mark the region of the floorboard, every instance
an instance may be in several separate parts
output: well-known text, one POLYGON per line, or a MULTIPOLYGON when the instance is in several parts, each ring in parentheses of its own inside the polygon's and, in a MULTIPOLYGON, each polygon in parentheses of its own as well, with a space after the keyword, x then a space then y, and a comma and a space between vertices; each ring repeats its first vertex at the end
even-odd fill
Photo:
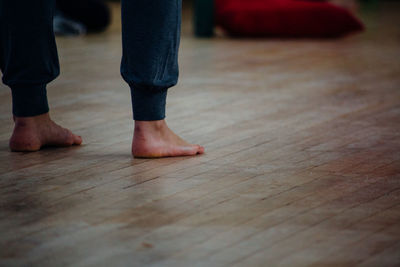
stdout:
POLYGON ((155 159, 135 159, 129 154, 133 127, 128 86, 120 78, 119 67, 121 54, 119 4, 112 3, 113 23, 106 32, 77 38, 57 37, 62 75, 48 86, 52 118, 84 137, 84 143, 81 147, 45 149, 35 153, 11 153, 8 148, 8 139, 12 131, 11 96, 9 89, 0 84, 0 266, 328 266, 400 266, 400 88, 399 3, 382 1, 376 9, 361 6, 358 14, 368 27, 364 33, 339 39, 232 39, 220 33, 213 39, 197 39, 192 36, 190 6, 184 5, 183 32, 179 62, 181 71, 179 84, 170 90, 168 98, 167 119, 170 127, 189 141, 206 146, 206 154, 196 157, 155 159))

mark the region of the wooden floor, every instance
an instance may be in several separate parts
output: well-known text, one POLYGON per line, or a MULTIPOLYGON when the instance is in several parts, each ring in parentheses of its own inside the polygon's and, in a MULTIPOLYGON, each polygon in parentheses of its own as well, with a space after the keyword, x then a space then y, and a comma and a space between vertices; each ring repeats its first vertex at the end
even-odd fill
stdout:
POLYGON ((400 3, 391 2, 375 10, 361 9, 360 13, 368 28, 365 33, 337 40, 235 40, 220 36, 213 39, 194 39, 190 33, 190 17, 185 13, 180 59, 181 73, 179 84, 169 94, 167 116, 171 128, 188 140, 205 145, 206 155, 191 158, 133 159, 130 155, 130 144, 133 130, 128 86, 120 79, 119 66, 121 53, 118 15, 111 29, 101 34, 76 38, 58 38, 62 75, 48 87, 53 119, 83 136, 84 146, 65 149, 48 149, 35 153, 11 153, 8 149, 8 139, 13 128, 9 91, 3 84, 0 89, 0 265, 5 266, 355 266, 400 266, 400 28, 400 3))

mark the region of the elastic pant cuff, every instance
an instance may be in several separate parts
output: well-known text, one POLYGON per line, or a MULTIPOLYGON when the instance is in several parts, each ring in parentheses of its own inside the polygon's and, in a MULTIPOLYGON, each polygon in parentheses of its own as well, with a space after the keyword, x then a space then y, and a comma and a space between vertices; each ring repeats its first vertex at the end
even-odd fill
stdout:
POLYGON ((46 85, 42 85, 36 86, 15 86, 11 87, 12 94, 13 114, 18 117, 28 117, 40 115, 49 112, 49 107, 47 97, 46 85))
POLYGON ((163 120, 165 117, 166 101, 168 88, 159 88, 136 86, 131 86, 131 92, 133 115, 133 119, 140 121, 148 121, 163 120))

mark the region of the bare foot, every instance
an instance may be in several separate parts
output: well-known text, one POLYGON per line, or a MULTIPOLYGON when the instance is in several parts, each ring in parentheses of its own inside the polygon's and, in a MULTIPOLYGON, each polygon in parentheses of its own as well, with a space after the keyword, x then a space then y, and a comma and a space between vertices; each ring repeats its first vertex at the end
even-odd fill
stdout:
POLYGON ((13 151, 21 151, 25 152, 32 151, 37 151, 46 146, 63 146, 80 145, 82 142, 82 138, 74 134, 69 130, 58 125, 50 119, 49 113, 48 113, 32 117, 14 117, 15 124, 13 133, 9 142, 10 149, 13 151))
POLYGON ((134 157, 156 158, 163 157, 184 156, 188 156, 205 153, 203 146, 190 144, 185 141, 178 136, 171 130, 168 127, 164 119, 157 121, 135 121, 135 126, 132 147, 132 153, 134 157))

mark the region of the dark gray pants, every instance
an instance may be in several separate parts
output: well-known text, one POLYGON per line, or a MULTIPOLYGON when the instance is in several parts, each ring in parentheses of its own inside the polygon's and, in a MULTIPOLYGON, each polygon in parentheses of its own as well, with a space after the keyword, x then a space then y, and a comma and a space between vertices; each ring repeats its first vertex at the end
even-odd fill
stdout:
MULTIPOLYGON (((159 120, 165 118, 165 104, 168 89, 176 84, 178 79, 178 53, 180 37, 181 15, 181 0, 122 0, 122 38, 123 52, 121 66, 121 73, 125 81, 129 84, 131 91, 134 120, 159 120)), ((59 65, 57 51, 53 29, 53 15, 55 4, 55 0, 0 0, 0 67, 3 74, 3 82, 11 88, 13 103, 13 115, 22 117, 39 115, 49 111, 46 93, 46 85, 59 75, 59 65)))

